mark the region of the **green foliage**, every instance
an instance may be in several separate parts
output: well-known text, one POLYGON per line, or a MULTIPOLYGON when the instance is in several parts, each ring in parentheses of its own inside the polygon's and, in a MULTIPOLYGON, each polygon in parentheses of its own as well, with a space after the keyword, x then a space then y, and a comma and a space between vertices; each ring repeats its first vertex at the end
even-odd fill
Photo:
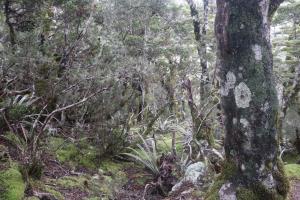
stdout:
POLYGON ((98 156, 97 150, 94 146, 90 145, 87 141, 83 140, 77 144, 75 144, 69 141, 65 141, 61 138, 55 137, 51 137, 48 142, 49 148, 53 150, 56 152, 54 152, 57 158, 60 162, 67 163, 77 166, 82 166, 91 169, 96 169, 97 165, 97 154, 98 156))
POLYGON ((284 166, 284 169, 286 173, 288 178, 291 179, 300 179, 300 165, 298 164, 288 164, 284 166))
POLYGON ((23 196, 24 196, 25 184, 22 178, 22 176, 20 172, 18 170, 16 166, 15 166, 3 171, 0 171, 0 180, 4 180, 6 181, 0 182, 0 188, 4 188, 4 192, 2 191, 0 195, 0 199, 11 200, 22 200, 23 196))
POLYGON ((244 188, 238 188, 236 193, 237 197, 238 200, 260 200, 260 198, 251 190, 244 188))
POLYGON ((283 159, 284 163, 290 164, 294 164, 298 162, 300 159, 300 155, 296 153, 287 153, 282 156, 282 161, 283 159))
POLYGON ((151 144, 148 144, 146 140, 140 135, 139 136, 140 140, 142 141, 142 146, 141 144, 137 144, 138 150, 129 147, 127 148, 133 152, 131 153, 122 153, 132 158, 136 161, 144 166, 150 170, 152 174, 156 176, 159 175, 159 170, 158 161, 159 157, 156 151, 156 147, 154 141, 151 140, 151 144))

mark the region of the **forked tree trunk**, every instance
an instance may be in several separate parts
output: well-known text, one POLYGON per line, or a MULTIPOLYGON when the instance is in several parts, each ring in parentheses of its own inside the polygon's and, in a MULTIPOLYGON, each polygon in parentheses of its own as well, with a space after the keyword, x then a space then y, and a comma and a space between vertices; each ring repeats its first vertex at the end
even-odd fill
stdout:
POLYGON ((221 102, 225 117, 225 149, 227 161, 231 166, 231 171, 226 173, 223 178, 225 179, 218 193, 221 199, 238 199, 245 195, 253 195, 252 199, 279 199, 286 195, 288 188, 281 164, 278 160, 278 146, 276 124, 277 113, 279 108, 273 76, 273 66, 270 38, 270 21, 271 17, 283 0, 217 0, 217 14, 215 24, 215 29, 218 45, 218 54, 220 61, 219 75, 221 80, 221 94, 222 98, 221 102))

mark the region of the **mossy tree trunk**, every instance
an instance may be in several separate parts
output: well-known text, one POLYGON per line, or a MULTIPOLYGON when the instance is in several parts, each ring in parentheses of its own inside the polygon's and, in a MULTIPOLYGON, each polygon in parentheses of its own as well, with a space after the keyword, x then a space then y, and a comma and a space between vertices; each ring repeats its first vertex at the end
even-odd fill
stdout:
POLYGON ((200 90, 200 96, 201 104, 204 104, 204 101, 207 96, 207 87, 209 79, 207 61, 207 48, 205 38, 207 33, 208 15, 208 0, 203 0, 203 21, 202 26, 200 20, 199 11, 198 11, 195 3, 194 0, 187 0, 188 5, 189 4, 191 15, 193 22, 194 31, 195 39, 197 43, 197 49, 200 60, 201 71, 200 90))
POLYGON ((278 199, 285 196, 288 188, 285 184, 285 179, 282 168, 278 159, 278 146, 276 124, 276 120, 279 106, 273 77, 273 66, 270 38, 270 20, 273 14, 283 0, 217 0, 217 14, 215 24, 215 29, 218 45, 218 56, 220 60, 219 73, 221 81, 221 102, 225 118, 225 149, 227 161, 232 163, 236 171, 225 178, 227 179, 219 190, 220 199, 232 197, 239 197, 239 193, 241 187, 248 189, 260 199, 278 199))

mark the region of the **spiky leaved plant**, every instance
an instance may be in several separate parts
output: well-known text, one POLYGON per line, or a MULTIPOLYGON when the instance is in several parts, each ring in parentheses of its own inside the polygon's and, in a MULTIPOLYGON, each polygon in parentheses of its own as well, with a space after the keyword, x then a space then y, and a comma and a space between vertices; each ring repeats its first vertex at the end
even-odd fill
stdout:
POLYGON ((159 170, 158 161, 159 157, 156 150, 156 146, 154 141, 152 139, 150 145, 139 133, 138 135, 142 142, 142 146, 141 144, 137 144, 138 150, 135 149, 130 147, 127 148, 133 152, 131 153, 124 153, 122 154, 132 158, 137 162, 141 164, 151 171, 151 172, 154 176, 158 176, 159 174, 159 170))

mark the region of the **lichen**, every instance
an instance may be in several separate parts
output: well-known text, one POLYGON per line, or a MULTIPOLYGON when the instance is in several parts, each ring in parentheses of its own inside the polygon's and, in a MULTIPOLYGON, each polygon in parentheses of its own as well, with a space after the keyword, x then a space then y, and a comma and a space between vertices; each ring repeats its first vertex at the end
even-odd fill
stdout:
POLYGON ((249 107, 249 104, 251 100, 251 92, 247 85, 243 82, 242 82, 237 86, 236 86, 234 90, 235 100, 236 104, 238 108, 245 108, 249 107))
POLYGON ((229 94, 229 90, 234 88, 236 82, 236 78, 233 72, 229 71, 226 75, 226 81, 224 85, 224 86, 221 87, 221 95, 223 96, 227 96, 229 94))
POLYGON ((247 128, 249 125, 249 123, 247 119, 243 118, 242 119, 241 117, 240 122, 243 126, 245 128, 247 128))
POLYGON ((255 58, 257 61, 261 61, 262 59, 262 50, 260 45, 254 44, 256 45, 254 45, 251 47, 253 52, 255 56, 255 58))
POLYGON ((219 193, 220 200, 236 200, 236 189, 234 185, 230 182, 227 182, 223 184, 218 193, 219 193))

